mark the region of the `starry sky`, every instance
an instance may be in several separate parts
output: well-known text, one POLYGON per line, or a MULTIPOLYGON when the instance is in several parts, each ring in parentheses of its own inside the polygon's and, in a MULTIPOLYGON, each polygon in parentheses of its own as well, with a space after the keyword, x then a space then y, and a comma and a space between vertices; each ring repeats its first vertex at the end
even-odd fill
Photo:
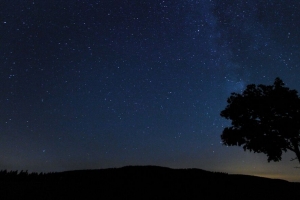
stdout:
POLYGON ((242 92, 248 84, 273 84, 276 77, 280 77, 288 87, 300 91, 300 11, 300 1, 295 0, 147 0, 12 0, 1 0, 0 5, 0 169, 42 172, 119 167, 130 165, 156 165, 177 168, 200 168, 205 170, 254 175, 300 182, 299 169, 295 169, 298 163, 289 161, 295 156, 290 153, 284 154, 282 162, 267 162, 267 155, 245 152, 239 147, 227 147, 222 145, 220 137, 223 129, 231 123, 220 116, 220 112, 227 105, 226 101, 231 92, 242 92))

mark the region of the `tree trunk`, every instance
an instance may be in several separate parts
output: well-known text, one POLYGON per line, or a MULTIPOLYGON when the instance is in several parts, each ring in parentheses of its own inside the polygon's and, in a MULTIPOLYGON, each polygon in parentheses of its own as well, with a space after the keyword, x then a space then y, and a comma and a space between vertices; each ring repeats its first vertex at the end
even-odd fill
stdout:
POLYGON ((300 152, 299 148, 298 143, 297 141, 292 141, 292 143, 294 147, 294 151, 297 157, 299 164, 300 162, 300 152))
POLYGON ((299 163, 300 165, 300 153, 298 149, 298 152, 295 152, 299 163))

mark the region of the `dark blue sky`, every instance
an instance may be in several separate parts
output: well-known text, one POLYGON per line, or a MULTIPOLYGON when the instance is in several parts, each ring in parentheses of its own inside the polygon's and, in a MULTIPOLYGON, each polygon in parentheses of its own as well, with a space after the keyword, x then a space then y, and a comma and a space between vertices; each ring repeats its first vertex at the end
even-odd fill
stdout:
POLYGON ((298 164, 289 161, 293 154, 286 154, 280 163, 268 163, 265 155, 244 152, 242 148, 222 146, 220 136, 223 129, 230 123, 220 117, 220 111, 225 108, 227 99, 231 92, 241 92, 247 84, 273 84, 275 78, 279 77, 292 89, 300 90, 300 45, 300 2, 296 0, 239 1, 235 0, 177 0, 173 1, 153 0, 145 1, 129 0, 125 1, 117 0, 102 1, 90 0, 38 1, 4 0, 0 3, 0 138, 0 169, 39 171, 58 171, 115 167, 127 165, 158 165, 177 168, 198 168, 215 171, 250 174, 300 181, 299 170, 292 168, 298 164))

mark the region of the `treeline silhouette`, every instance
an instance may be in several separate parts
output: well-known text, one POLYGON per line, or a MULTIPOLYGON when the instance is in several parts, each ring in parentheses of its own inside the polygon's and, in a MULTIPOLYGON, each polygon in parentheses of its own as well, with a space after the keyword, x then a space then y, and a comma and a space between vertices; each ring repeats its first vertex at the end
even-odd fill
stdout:
POLYGON ((300 183, 292 183, 287 181, 242 175, 230 175, 225 173, 213 172, 197 169, 172 169, 163 167, 151 166, 128 166, 128 167, 104 169, 98 170, 83 170, 49 173, 29 173, 26 171, 0 171, 0 199, 22 199, 26 198, 35 199, 125 199, 195 199, 193 198, 206 199, 218 198, 227 199, 257 199, 284 198, 295 199, 300 197, 300 183))
POLYGON ((6 170, 1 170, 0 173, 0 179, 1 181, 14 180, 14 181, 19 180, 34 180, 41 179, 44 174, 45 173, 41 173, 39 174, 34 172, 32 173, 28 173, 28 171, 23 171, 18 172, 18 170, 14 171, 9 171, 9 172, 6 170))
MULTIPOLYGON (((71 180, 96 179, 100 174, 101 178, 109 176, 113 176, 130 175, 126 173, 136 173, 138 170, 141 173, 147 171, 151 171, 151 176, 160 174, 162 177, 168 173, 169 173, 170 168, 159 167, 155 166, 147 166, 139 167, 127 166, 118 169, 114 168, 98 170, 81 170, 61 172, 39 173, 34 172, 28 173, 28 170, 24 171, 23 170, 19 171, 18 170, 14 171, 0 170, 0 181, 54 181, 71 180), (118 171, 119 173, 115 173, 118 171)), ((200 170, 203 176, 206 172, 206 175, 210 175, 213 173, 219 175, 228 175, 228 173, 218 172, 210 172, 198 169, 182 169, 180 170, 185 171, 186 175, 197 171, 198 173, 200 170)), ((150 178, 152 177, 147 177, 150 178)))

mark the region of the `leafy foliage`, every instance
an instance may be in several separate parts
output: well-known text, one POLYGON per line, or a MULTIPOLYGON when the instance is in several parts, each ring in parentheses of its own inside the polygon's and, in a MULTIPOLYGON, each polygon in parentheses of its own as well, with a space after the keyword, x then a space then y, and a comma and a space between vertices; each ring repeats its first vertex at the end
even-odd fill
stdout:
POLYGON ((242 94, 234 93, 227 99, 228 106, 219 114, 223 117, 232 121, 231 126, 224 129, 221 138, 224 144, 230 146, 242 146, 245 151, 248 150, 259 153, 263 153, 267 155, 269 161, 281 161, 282 151, 286 152, 288 150, 295 152, 298 160, 300 161, 300 155, 299 151, 300 137, 299 133, 300 127, 300 100, 297 91, 284 86, 283 82, 280 78, 276 78, 273 85, 258 85, 252 84, 248 86, 242 94))

